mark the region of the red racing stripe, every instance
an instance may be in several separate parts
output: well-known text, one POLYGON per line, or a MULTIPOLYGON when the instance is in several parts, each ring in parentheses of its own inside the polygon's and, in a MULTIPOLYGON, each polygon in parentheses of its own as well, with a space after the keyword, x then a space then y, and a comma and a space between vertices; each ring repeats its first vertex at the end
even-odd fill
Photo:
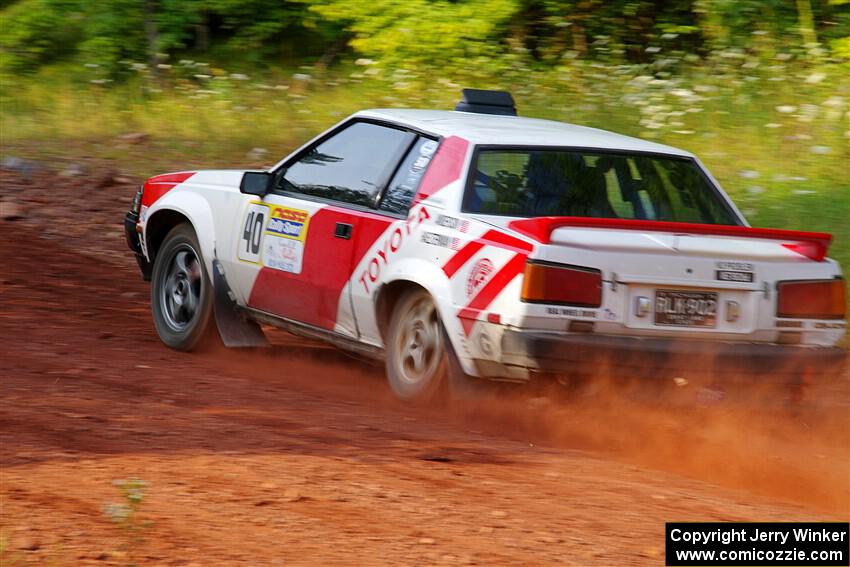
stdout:
POLYGON ((418 203, 432 196, 444 187, 460 178, 469 145, 468 140, 455 136, 450 136, 442 142, 436 152, 430 165, 426 171, 413 203, 418 203))
POLYGON ((483 241, 479 239, 470 241, 465 245, 453 256, 449 259, 443 267, 445 274, 450 278, 476 253, 484 246, 483 241))
POLYGON ((489 306, 498 295, 517 275, 523 271, 527 255, 518 252, 491 279, 458 315, 465 333, 469 335, 477 319, 478 314, 489 306))
POLYGON ((149 178, 144 184, 142 199, 142 205, 149 207, 166 193, 177 185, 191 178, 196 172, 193 171, 189 172, 182 172, 160 175, 149 178))
POLYGON ((512 250, 521 253, 530 253, 533 249, 533 245, 523 240, 496 230, 490 230, 482 236, 481 240, 487 245, 491 245, 512 250))
POLYGON ((508 249, 515 252, 528 254, 533 250, 533 246, 528 242, 506 234, 496 230, 489 230, 480 238, 469 242, 460 249, 454 256, 449 259, 443 267, 443 271, 450 278, 485 245, 508 249))

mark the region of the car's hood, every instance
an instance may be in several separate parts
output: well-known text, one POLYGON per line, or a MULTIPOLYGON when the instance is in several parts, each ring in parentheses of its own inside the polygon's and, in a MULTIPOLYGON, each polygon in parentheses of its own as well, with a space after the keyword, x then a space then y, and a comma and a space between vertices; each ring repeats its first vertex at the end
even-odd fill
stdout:
POLYGON ((238 187, 245 170, 201 170, 197 171, 187 171, 158 175, 149 179, 145 185, 172 184, 176 181, 180 184, 184 183, 193 185, 238 187))

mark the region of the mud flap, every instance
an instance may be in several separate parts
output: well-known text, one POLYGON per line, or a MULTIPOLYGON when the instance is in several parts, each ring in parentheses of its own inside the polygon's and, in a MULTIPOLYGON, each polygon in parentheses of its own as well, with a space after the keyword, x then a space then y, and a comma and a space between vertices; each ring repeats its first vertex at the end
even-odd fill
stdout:
POLYGON ((457 400, 479 400, 494 396, 498 393, 499 385, 495 381, 485 378, 470 376, 464 372, 447 332, 443 326, 442 330, 443 340, 446 346, 446 388, 450 399, 457 400))
POLYGON ((220 336, 225 346, 233 348, 258 347, 266 347, 270 346, 259 324, 246 318, 239 310, 233 294, 227 283, 222 265, 216 258, 213 264, 214 315, 220 336))

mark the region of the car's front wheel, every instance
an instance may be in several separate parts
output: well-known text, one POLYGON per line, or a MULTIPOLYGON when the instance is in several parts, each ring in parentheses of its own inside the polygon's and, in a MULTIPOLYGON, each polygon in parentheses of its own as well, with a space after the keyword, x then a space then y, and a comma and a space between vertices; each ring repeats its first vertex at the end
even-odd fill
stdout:
POLYGON ((429 294, 423 290, 412 290, 399 299, 393 312, 388 331, 386 360, 388 381, 391 388, 398 397, 407 401, 425 401, 434 397, 442 388, 446 373, 446 352, 445 334, 435 305, 429 294))
POLYGON ((171 230, 165 238, 155 258, 152 275, 151 302, 154 323, 159 337, 169 347, 183 351, 193 350, 211 333, 214 323, 212 315, 212 286, 205 269, 197 237, 192 227, 186 224, 181 224, 171 230))

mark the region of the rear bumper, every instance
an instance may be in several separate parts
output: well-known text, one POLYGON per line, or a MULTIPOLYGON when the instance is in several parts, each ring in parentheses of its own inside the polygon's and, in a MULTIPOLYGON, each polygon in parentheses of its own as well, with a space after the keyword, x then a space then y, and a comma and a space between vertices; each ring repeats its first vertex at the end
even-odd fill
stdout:
POLYGON ((537 371, 574 375, 615 375, 619 377, 666 378, 680 377, 713 381, 758 378, 763 381, 786 383, 796 383, 809 377, 816 380, 838 376, 845 368, 848 360, 847 352, 837 347, 805 347, 763 343, 740 343, 629 337, 587 334, 566 334, 507 330, 502 337, 502 361, 505 365, 524 367, 537 371))
POLYGON ((144 280, 149 282, 152 272, 152 266, 146 259, 142 250, 137 229, 137 225, 139 218, 137 213, 130 211, 125 215, 124 222, 124 229, 127 245, 134 254, 144 280))

